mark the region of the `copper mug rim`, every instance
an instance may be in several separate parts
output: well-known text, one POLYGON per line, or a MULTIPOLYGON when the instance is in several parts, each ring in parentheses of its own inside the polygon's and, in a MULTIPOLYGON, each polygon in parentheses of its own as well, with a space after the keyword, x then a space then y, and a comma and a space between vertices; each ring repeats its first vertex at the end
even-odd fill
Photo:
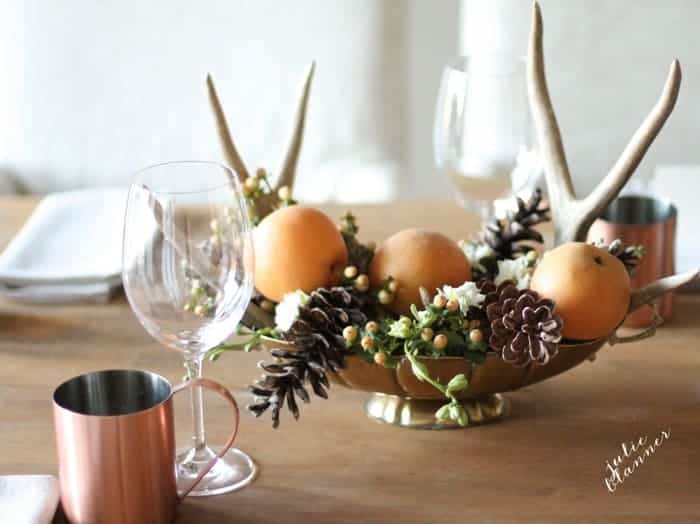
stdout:
POLYGON ((650 225, 664 223, 677 217, 677 209, 670 199, 646 195, 626 195, 615 198, 602 213, 598 219, 607 223, 629 227, 645 227, 650 225))
MULTIPOLYGON (((175 387, 166 378, 159 374, 147 370, 120 368, 101 370, 88 372, 69 378, 56 387, 53 394, 53 402, 56 407, 81 416, 94 417, 122 417, 137 416, 157 409, 170 399, 175 392, 175 387), (142 377, 149 377, 165 386, 165 394, 157 401, 148 403, 148 405, 141 408, 131 409, 126 411, 111 413, 96 413, 85 410, 78 409, 71 405, 67 398, 61 398, 77 392, 70 392, 71 385, 86 381, 89 378, 94 377, 96 381, 101 378, 110 375, 139 375, 142 377)), ((82 395, 84 400, 88 395, 82 395)))

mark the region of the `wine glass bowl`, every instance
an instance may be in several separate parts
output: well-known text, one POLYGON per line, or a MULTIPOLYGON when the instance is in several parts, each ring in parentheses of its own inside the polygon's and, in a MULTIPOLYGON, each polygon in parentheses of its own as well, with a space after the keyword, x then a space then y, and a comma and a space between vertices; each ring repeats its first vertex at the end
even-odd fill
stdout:
MULTIPOLYGON (((247 209, 237 176, 228 168, 218 163, 189 161, 164 163, 144 169, 133 177, 127 202, 123 243, 123 284, 131 307, 144 329, 164 346, 182 352, 189 379, 201 376, 203 359, 208 350, 221 343, 234 332, 251 298, 253 287, 253 249, 247 209)), ((222 457, 190 494, 207 495, 227 492, 247 484, 255 475, 255 465, 247 455, 235 448, 222 457)), ((194 427, 192 447, 178 452, 176 469, 179 486, 188 485, 215 455, 217 450, 205 445, 201 390, 196 387, 191 395, 194 427)))
POLYGON ((540 172, 538 156, 534 148, 525 77, 525 61, 522 57, 498 54, 485 54, 457 58, 449 62, 444 69, 437 101, 434 124, 433 141, 436 166, 449 180, 456 190, 457 201, 465 208, 479 213, 484 221, 492 217, 494 200, 505 198, 526 188, 540 172))

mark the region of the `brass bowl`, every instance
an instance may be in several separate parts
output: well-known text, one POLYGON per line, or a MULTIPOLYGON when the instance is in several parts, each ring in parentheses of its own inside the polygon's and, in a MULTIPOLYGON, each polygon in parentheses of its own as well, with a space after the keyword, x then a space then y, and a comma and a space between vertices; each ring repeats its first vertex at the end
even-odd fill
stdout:
MULTIPOLYGON (((545 365, 530 363, 523 367, 516 367, 503 361, 497 353, 488 353, 484 364, 476 365, 460 357, 418 357, 427 367, 429 375, 443 384, 447 384, 454 376, 463 373, 468 380, 468 387, 460 393, 459 397, 468 415, 468 427, 500 419, 508 413, 509 405, 502 393, 515 390, 545 380, 569 370, 587 360, 593 360, 596 354, 607 342, 611 345, 636 341, 653 336, 662 319, 656 311, 653 323, 643 331, 630 336, 619 336, 615 329, 609 336, 587 341, 560 343, 558 353, 545 365)), ((350 389, 367 392, 371 394, 365 406, 366 415, 378 421, 404 427, 434 429, 458 427, 456 423, 435 421, 435 410, 447 401, 433 386, 418 380, 412 371, 410 362, 404 357, 396 368, 384 367, 367 361, 356 355, 352 355, 345 358, 345 367, 335 372, 329 372, 329 377, 332 382, 350 389)), ((696 271, 684 274, 667 277, 634 292, 629 308, 630 312, 696 277, 696 271)), ((267 349, 279 348, 290 349, 289 343, 263 338, 260 345, 267 349)))
MULTIPOLYGON (((547 379, 564 372, 587 360, 592 360, 596 352, 607 342, 607 337, 590 341, 560 344, 558 353, 546 364, 541 366, 531 363, 523 367, 515 367, 505 362, 495 353, 488 353, 486 360, 482 365, 474 365, 460 357, 417 357, 427 366, 430 376, 445 384, 456 375, 462 373, 468 378, 469 386, 461 393, 460 398, 468 415, 470 426, 500 419, 507 414, 509 405, 501 393, 515 390, 547 379)), ((404 358, 396 368, 388 368, 370 363, 354 355, 346 358, 346 367, 330 375, 331 381, 347 388, 372 393, 365 407, 366 414, 375 420, 405 427, 428 429, 439 429, 459 427, 454 423, 436 422, 434 414, 438 407, 445 402, 445 398, 429 384, 419 381, 412 372, 410 362, 404 358)))
MULTIPOLYGON (((461 394, 462 399, 476 399, 487 395, 515 390, 531 384, 539 382, 564 372, 590 358, 606 343, 607 339, 602 338, 597 340, 560 345, 558 353, 545 365, 540 366, 531 363, 523 367, 515 367, 503 361, 496 353, 490 352, 482 365, 475 365, 460 357, 417 357, 427 366, 430 376, 445 384, 456 375, 463 372, 470 384, 461 394)), ((346 367, 331 375, 335 382, 351 389, 407 397, 422 400, 444 400, 443 396, 429 384, 419 381, 412 372, 410 362, 404 358, 396 368, 388 368, 370 363, 357 356, 353 355, 345 358, 346 367)))

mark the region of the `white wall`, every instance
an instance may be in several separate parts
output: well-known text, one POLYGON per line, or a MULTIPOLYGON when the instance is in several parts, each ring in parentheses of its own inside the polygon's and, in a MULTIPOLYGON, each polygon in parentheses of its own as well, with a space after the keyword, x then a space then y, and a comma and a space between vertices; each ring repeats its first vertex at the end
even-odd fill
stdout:
MULTIPOLYGON (((300 196, 317 199, 375 199, 393 196, 444 195, 448 185, 433 169, 432 119, 442 65, 461 50, 478 53, 497 45, 524 54, 530 19, 530 0, 463 0, 460 19, 460 1, 390 0, 213 0, 91 1, 0 0, 0 171, 16 176, 27 189, 40 192, 96 184, 125 183, 133 170, 161 160, 180 158, 221 158, 205 94, 205 73, 213 73, 242 154, 251 166, 276 167, 289 124, 296 87, 309 60, 318 60, 299 178, 300 196)), ((545 47, 551 89, 577 185, 585 192, 605 173, 658 96, 671 59, 677 55, 683 64, 684 81, 677 109, 638 172, 643 177, 659 163, 700 163, 700 149, 693 144, 699 130, 700 106, 693 103, 700 91, 700 44, 700 2, 689 0, 543 0, 545 47)))
POLYGON ((344 177, 392 178, 398 176, 406 132, 400 118, 407 113, 404 81, 405 15, 398 4, 387 1, 363 0, 323 1, 163 0, 144 2, 138 0, 49 2, 38 0, 1 1, 0 7, 0 169, 19 178, 30 191, 48 191, 94 184, 126 183, 131 172, 150 163, 177 158, 221 158, 204 88, 206 72, 213 74, 244 160, 254 167, 260 165, 275 169, 293 110, 296 87, 308 63, 316 58, 318 66, 311 97, 299 184, 311 196, 322 199, 338 192, 344 177))
MULTIPOLYGON (((677 108, 633 177, 644 179, 649 178, 658 164, 700 163, 700 148, 696 143, 700 130, 700 106, 696 102, 700 93, 700 2, 693 0, 542 0, 545 56, 550 91, 561 128, 570 165, 579 193, 587 193, 613 164, 633 133, 655 103, 665 81, 671 61, 678 57, 683 67, 683 82, 677 108)), ((465 0, 462 15, 463 39, 462 48, 469 52, 481 52, 493 48, 525 54, 529 29, 531 4, 529 0, 465 0)))

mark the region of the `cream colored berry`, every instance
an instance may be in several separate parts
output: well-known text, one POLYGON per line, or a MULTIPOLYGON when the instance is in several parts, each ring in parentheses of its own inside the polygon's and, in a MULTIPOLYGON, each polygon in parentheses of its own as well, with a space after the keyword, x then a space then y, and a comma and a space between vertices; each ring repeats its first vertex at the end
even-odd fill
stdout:
POLYGON ((459 310, 459 303, 455 300, 449 299, 446 304, 446 308, 451 312, 455 312, 459 310))
POLYGON ((257 178, 253 177, 249 177, 245 180, 244 185, 244 187, 252 193, 252 192, 256 191, 259 187, 259 181, 257 178))
POLYGON ((374 341, 371 337, 367 336, 366 336, 362 338, 361 342, 361 346, 364 350, 368 351, 372 349, 374 346, 374 341))
POLYGON ((343 330, 342 334, 344 339, 351 344, 355 342, 358 336, 358 329, 354 326, 346 326, 343 330))
POLYGON ((433 305, 438 308, 442 309, 442 308, 446 307, 448 301, 446 297, 443 294, 439 294, 434 297, 433 301, 433 305))
POLYGON ((477 329, 472 329, 469 334, 470 341, 474 343, 480 343, 483 339, 483 334, 481 330, 477 329))
POLYGON ((356 278, 355 283, 356 290, 363 291, 363 292, 369 290, 369 284, 370 286, 369 277, 365 274, 361 274, 356 278))
POLYGON ((378 299, 381 304, 386 305, 392 303, 394 300, 394 295, 388 291, 383 289, 379 291, 378 295, 378 299))
POLYGON ((377 322, 373 321, 369 321, 365 326, 365 330, 369 333, 373 334, 375 333, 379 330, 379 326, 377 322))
POLYGON ((433 329, 429 328, 424 328, 421 332, 421 339, 424 341, 429 342, 433 339, 434 335, 434 333, 433 329))
POLYGON ((344 270, 344 274, 345 278, 350 279, 356 278, 358 274, 358 270, 356 266, 347 266, 344 270))
POLYGON ((444 350, 447 347, 448 343, 448 339, 446 335, 442 334, 438 334, 438 335, 434 337, 433 342, 434 348, 440 351, 444 350))
POLYGON ((384 351, 379 351, 374 354, 374 362, 379 365, 383 365, 386 363, 387 359, 387 355, 384 351))
POLYGON ((199 316, 203 316, 206 314, 207 310, 206 306, 202 305, 203 304, 198 304, 194 309, 194 313, 199 316))
POLYGON ((292 197, 292 193, 291 189, 287 185, 280 187, 278 191, 278 196, 280 200, 285 201, 290 200, 292 197))
POLYGON ((392 280, 388 283, 387 288, 387 290, 392 293, 396 293, 398 291, 399 287, 398 282, 394 280, 392 280))

